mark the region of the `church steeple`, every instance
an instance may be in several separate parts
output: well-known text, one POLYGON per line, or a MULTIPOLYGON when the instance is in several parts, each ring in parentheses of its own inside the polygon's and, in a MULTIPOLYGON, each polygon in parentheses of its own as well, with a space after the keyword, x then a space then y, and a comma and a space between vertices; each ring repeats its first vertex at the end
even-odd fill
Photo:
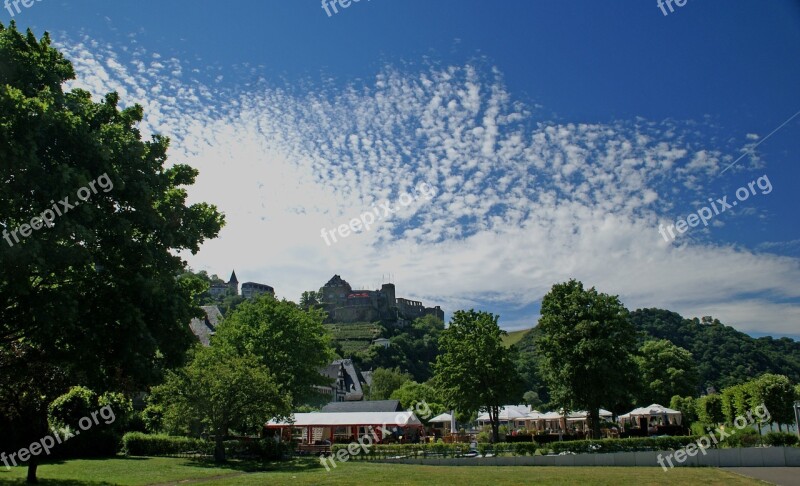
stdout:
POLYGON ((229 288, 233 291, 234 294, 238 295, 239 293, 239 283, 234 270, 232 273, 230 278, 227 284, 229 288))

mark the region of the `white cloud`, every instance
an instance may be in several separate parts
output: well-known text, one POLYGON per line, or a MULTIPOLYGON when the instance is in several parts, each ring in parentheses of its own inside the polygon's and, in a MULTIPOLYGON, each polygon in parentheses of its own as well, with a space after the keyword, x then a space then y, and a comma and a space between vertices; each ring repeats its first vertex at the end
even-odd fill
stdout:
POLYGON ((79 84, 99 96, 115 88, 127 104, 138 102, 145 107, 144 134, 163 133, 172 137, 171 160, 188 163, 201 171, 197 183, 190 191, 193 200, 217 204, 229 221, 219 238, 204 245, 198 256, 186 256, 193 267, 226 277, 233 268, 241 279, 273 284, 280 296, 296 300, 303 290, 319 288, 336 272, 352 283, 378 284, 382 275, 393 274, 400 295, 442 305, 449 312, 464 307, 524 306, 541 298, 554 283, 573 277, 620 297, 630 308, 659 306, 690 315, 712 315, 741 329, 791 334, 800 306, 785 302, 800 297, 798 260, 695 240, 681 246, 666 244, 655 229, 685 194, 704 194, 712 177, 724 164, 721 149, 698 142, 697 125, 641 120, 611 124, 555 123, 533 119, 529 109, 511 99, 497 72, 485 73, 469 65, 401 72, 387 66, 371 85, 346 87, 337 92, 321 87, 298 93, 262 82, 243 93, 220 89, 222 75, 209 74, 210 84, 180 76, 199 71, 176 60, 134 49, 131 59, 123 61, 113 47, 85 40, 61 45, 75 64, 79 84), (376 225, 368 232, 351 235, 328 247, 319 232, 339 226, 385 200, 393 201, 422 181, 434 185, 438 195, 376 225), (758 292, 760 299, 741 298, 758 292))

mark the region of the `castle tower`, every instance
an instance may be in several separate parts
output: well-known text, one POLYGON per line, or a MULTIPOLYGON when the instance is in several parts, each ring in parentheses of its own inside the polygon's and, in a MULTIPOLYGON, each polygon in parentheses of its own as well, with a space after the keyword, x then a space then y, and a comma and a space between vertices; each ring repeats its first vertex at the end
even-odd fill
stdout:
POLYGON ((239 283, 236 275, 234 270, 232 273, 228 283, 228 285, 234 292, 234 293, 238 295, 238 291, 239 283))

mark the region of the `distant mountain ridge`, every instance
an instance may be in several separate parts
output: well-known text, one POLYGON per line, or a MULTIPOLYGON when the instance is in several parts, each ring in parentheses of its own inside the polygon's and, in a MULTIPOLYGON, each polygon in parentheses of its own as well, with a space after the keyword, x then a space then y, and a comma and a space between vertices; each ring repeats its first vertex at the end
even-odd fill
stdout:
POLYGON ((709 317, 687 319, 676 313, 667 310, 651 308, 633 311, 630 316, 637 328, 653 338, 670 340, 671 342, 692 352, 698 366, 701 384, 704 388, 712 386, 718 390, 742 382, 767 372, 785 375, 794 382, 800 381, 800 343, 789 338, 778 338, 766 337, 754 338, 748 335, 709 317))
MULTIPOLYGON (((669 310, 651 308, 632 311, 631 318, 643 341, 649 339, 665 339, 691 352, 696 360, 699 373, 698 391, 713 387, 718 391, 726 387, 744 382, 763 373, 773 373, 785 375, 795 383, 800 382, 800 342, 787 338, 760 337, 755 338, 748 335, 709 317, 689 319, 669 310)), ((535 340, 538 328, 533 328, 523 335, 515 346, 523 353, 533 356, 535 352, 535 340)))

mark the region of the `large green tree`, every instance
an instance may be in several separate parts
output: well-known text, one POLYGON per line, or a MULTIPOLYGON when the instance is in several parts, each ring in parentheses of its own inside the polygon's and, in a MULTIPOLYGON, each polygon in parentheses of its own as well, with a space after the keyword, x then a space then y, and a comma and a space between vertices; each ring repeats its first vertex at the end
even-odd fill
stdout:
POLYGON ((442 399, 439 392, 432 386, 426 383, 419 383, 412 380, 404 383, 399 388, 392 392, 390 398, 399 400, 401 405, 405 409, 421 409, 426 408, 430 411, 429 416, 419 418, 427 423, 427 420, 445 411, 445 407, 442 403, 442 399), (421 404, 427 405, 425 408, 421 404))
POLYGON ((412 377, 407 373, 402 372, 399 368, 392 369, 378 368, 372 374, 372 381, 368 391, 368 396, 369 400, 384 400, 389 399, 391 395, 405 383, 411 381, 412 377))
POLYGON ((698 375, 694 358, 690 352, 673 344, 667 340, 649 340, 642 345, 636 358, 642 382, 642 387, 638 397, 639 404, 643 406, 653 403, 667 404, 673 395, 693 395, 699 391, 698 375))
POLYGON ((503 345, 502 338, 507 333, 498 326, 498 316, 482 311, 455 311, 447 329, 442 332, 439 344, 441 352, 436 361, 434 382, 440 391, 446 405, 466 414, 486 409, 490 417, 493 441, 499 441, 499 414, 501 406, 512 403, 518 403, 522 395, 521 382, 515 366, 515 349, 508 349, 503 345))
POLYGON ((211 346, 225 346, 235 350, 241 355, 252 353, 273 373, 280 389, 292 396, 295 406, 315 397, 313 385, 328 385, 330 380, 320 374, 320 370, 332 362, 333 356, 330 337, 323 324, 324 313, 317 309, 302 310, 296 303, 284 300, 278 300, 267 293, 240 304, 217 328, 211 346))
POLYGON ((554 285, 550 292, 543 298, 539 323, 540 333, 536 345, 539 354, 542 375, 549 386, 552 402, 568 410, 588 410, 594 437, 599 438, 600 431, 599 410, 602 406, 614 408, 618 403, 627 402, 638 381, 636 367, 633 358, 637 340, 636 333, 628 317, 628 312, 616 296, 599 293, 593 288, 586 290, 581 282, 572 279, 568 282, 554 285))
POLYGON ((765 374, 748 383, 750 391, 749 404, 751 411, 762 404, 766 407, 770 414, 772 422, 777 423, 780 431, 782 428, 782 424, 790 424, 794 422, 793 404, 794 394, 794 390, 790 381, 785 375, 765 374))
MULTIPOLYGON (((21 34, 13 24, 8 28, 0 25, 0 226, 0 269, 0 387, 3 422, 24 424, 14 442, 21 447, 47 434, 47 404, 76 384, 99 390, 136 391, 159 379, 163 369, 180 364, 192 339, 186 324, 199 313, 188 290, 175 278, 186 266, 177 253, 184 250, 196 252, 203 240, 216 236, 224 221, 214 207, 203 203, 187 206, 184 186, 192 185, 198 172, 183 164, 166 165, 169 140, 161 135, 144 142, 136 125, 144 118, 139 105, 118 109, 119 95, 110 92, 98 103, 92 101, 91 93, 77 89, 65 93, 61 84, 75 76, 71 63, 52 47, 47 33, 39 41, 31 31, 21 34)), ((28 462, 28 482, 36 482, 37 456, 28 462)))
POLYGON ((226 460, 223 442, 231 430, 243 433, 259 433, 267 420, 277 417, 284 418, 291 414, 291 396, 280 391, 270 370, 254 354, 239 355, 228 348, 220 346, 206 347, 199 346, 191 361, 184 369, 169 373, 164 384, 154 388, 152 396, 152 405, 158 407, 163 415, 163 427, 168 430, 189 433, 194 425, 199 425, 202 431, 215 435, 215 461, 222 462, 226 460))

